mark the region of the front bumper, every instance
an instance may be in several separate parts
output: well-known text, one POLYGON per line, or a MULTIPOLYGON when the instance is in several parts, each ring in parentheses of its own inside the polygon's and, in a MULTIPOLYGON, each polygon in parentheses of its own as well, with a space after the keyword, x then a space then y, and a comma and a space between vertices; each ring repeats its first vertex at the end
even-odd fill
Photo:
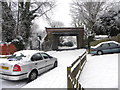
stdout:
POLYGON ((14 80, 12 81, 21 80, 27 78, 27 73, 16 75, 12 75, 4 74, 0 73, 0 78, 8 80, 14 80))

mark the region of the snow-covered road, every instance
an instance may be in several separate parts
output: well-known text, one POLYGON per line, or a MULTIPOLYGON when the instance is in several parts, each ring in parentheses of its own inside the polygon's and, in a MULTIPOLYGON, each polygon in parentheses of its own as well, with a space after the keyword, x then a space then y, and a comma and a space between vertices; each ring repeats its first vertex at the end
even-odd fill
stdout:
POLYGON ((26 80, 16 81, 11 81, 0 79, 0 85, 1 83, 0 87, 0 90, 1 90, 1 88, 20 88, 27 84, 26 80))

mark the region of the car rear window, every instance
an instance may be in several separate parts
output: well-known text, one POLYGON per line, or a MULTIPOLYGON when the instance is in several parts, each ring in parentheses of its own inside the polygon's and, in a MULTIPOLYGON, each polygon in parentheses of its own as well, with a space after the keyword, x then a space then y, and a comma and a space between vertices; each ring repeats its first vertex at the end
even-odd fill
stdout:
POLYGON ((110 42, 110 46, 113 47, 117 47, 118 45, 119 44, 111 43, 110 42))

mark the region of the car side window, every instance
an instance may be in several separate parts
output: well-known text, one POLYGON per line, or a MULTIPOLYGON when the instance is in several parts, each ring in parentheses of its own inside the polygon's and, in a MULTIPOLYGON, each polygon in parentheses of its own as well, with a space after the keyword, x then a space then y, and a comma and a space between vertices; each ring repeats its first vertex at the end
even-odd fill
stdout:
POLYGON ((106 44, 102 44, 102 48, 106 48, 110 47, 110 46, 107 42, 106 44))
POLYGON ((49 55, 45 53, 41 53, 41 55, 42 55, 44 59, 48 59, 49 57, 49 55))
POLYGON ((111 43, 110 42, 110 46, 113 47, 117 47, 118 45, 119 44, 111 43))
POLYGON ((33 61, 43 60, 43 59, 40 53, 36 53, 38 54, 34 54, 31 58, 32 62, 33 61))

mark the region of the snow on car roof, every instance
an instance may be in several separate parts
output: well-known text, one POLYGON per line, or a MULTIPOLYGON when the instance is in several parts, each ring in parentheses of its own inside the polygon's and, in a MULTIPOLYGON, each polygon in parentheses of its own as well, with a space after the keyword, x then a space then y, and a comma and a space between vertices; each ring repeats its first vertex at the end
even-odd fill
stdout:
POLYGON ((13 54, 17 54, 22 53, 25 55, 32 55, 36 53, 40 53, 45 51, 33 50, 20 50, 22 51, 18 51, 13 54))
POLYGON ((104 41, 106 42, 102 42, 96 45, 97 46, 92 46, 92 48, 96 48, 100 46, 102 44, 109 43, 113 43, 120 44, 118 42, 114 41, 104 41))
POLYGON ((102 42, 99 44, 110 43, 114 43, 118 44, 118 42, 114 41, 105 41, 107 42, 102 42))

